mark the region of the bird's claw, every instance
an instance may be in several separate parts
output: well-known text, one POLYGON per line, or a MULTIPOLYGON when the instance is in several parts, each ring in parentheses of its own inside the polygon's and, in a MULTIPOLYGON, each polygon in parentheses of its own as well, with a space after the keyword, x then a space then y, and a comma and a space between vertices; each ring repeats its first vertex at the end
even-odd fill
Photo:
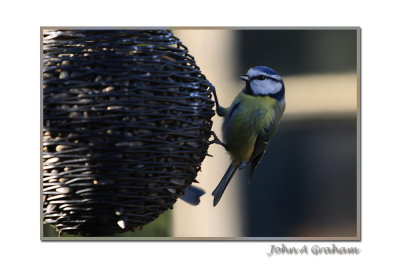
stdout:
POLYGON ((216 107, 216 112, 218 116, 224 117, 226 112, 226 108, 221 107, 219 104, 215 88, 214 86, 210 84, 210 86, 212 93, 213 93, 216 107))
POLYGON ((242 169, 246 167, 248 162, 249 161, 245 161, 244 163, 243 161, 239 167, 239 169, 242 169))
POLYGON ((209 141, 209 144, 217 144, 222 145, 225 149, 226 147, 226 145, 219 139, 215 133, 216 132, 211 131, 211 135, 215 138, 213 140, 209 141))

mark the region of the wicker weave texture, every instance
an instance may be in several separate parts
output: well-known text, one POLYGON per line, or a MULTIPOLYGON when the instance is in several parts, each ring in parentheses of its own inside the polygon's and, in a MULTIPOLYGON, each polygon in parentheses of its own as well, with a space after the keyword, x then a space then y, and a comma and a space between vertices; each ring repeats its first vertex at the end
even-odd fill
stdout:
POLYGON ((138 229, 157 218, 163 212, 172 207, 176 200, 195 179, 208 148, 211 131, 214 102, 211 98, 210 84, 202 73, 185 46, 168 30, 50 30, 43 31, 43 216, 44 222, 55 226, 60 233, 67 233, 97 236, 138 229))

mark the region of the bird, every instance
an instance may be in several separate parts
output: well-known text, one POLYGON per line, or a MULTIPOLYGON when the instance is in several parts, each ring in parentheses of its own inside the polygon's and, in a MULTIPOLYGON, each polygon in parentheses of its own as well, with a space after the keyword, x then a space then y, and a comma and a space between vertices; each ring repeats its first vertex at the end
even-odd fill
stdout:
POLYGON ((214 142, 224 146, 231 158, 231 162, 226 172, 212 194, 214 196, 213 203, 214 208, 218 204, 227 186, 238 169, 242 169, 250 164, 250 170, 249 183, 252 181, 255 169, 259 164, 269 145, 277 129, 285 109, 285 87, 281 76, 274 70, 265 66, 256 66, 249 69, 246 75, 239 76, 245 82, 245 86, 242 91, 238 94, 229 107, 225 108, 219 105, 215 87, 211 88, 214 95, 216 106, 216 111, 219 116, 224 117, 222 128, 223 142, 214 134, 214 142))

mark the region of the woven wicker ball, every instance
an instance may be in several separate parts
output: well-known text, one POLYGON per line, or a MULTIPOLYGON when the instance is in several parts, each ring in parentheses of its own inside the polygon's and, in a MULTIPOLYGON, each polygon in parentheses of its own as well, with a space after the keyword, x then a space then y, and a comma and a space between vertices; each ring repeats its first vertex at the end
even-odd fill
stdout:
POLYGON ((53 225, 61 233, 101 236, 120 232, 136 230, 157 218, 161 213, 171 208, 176 201, 194 181, 207 152, 211 130, 214 103, 211 99, 211 86, 184 45, 168 30, 51 30, 43 30, 43 217, 44 223, 53 225))

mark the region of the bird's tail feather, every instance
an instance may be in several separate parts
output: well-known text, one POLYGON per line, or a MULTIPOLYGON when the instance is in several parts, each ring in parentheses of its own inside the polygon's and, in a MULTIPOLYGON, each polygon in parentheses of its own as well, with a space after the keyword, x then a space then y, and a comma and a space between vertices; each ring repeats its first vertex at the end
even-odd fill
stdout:
POLYGON ((236 171, 238 167, 239 166, 233 166, 233 164, 231 163, 223 177, 220 182, 212 193, 213 197, 214 195, 213 205, 216 206, 220 200, 226 188, 236 171))

